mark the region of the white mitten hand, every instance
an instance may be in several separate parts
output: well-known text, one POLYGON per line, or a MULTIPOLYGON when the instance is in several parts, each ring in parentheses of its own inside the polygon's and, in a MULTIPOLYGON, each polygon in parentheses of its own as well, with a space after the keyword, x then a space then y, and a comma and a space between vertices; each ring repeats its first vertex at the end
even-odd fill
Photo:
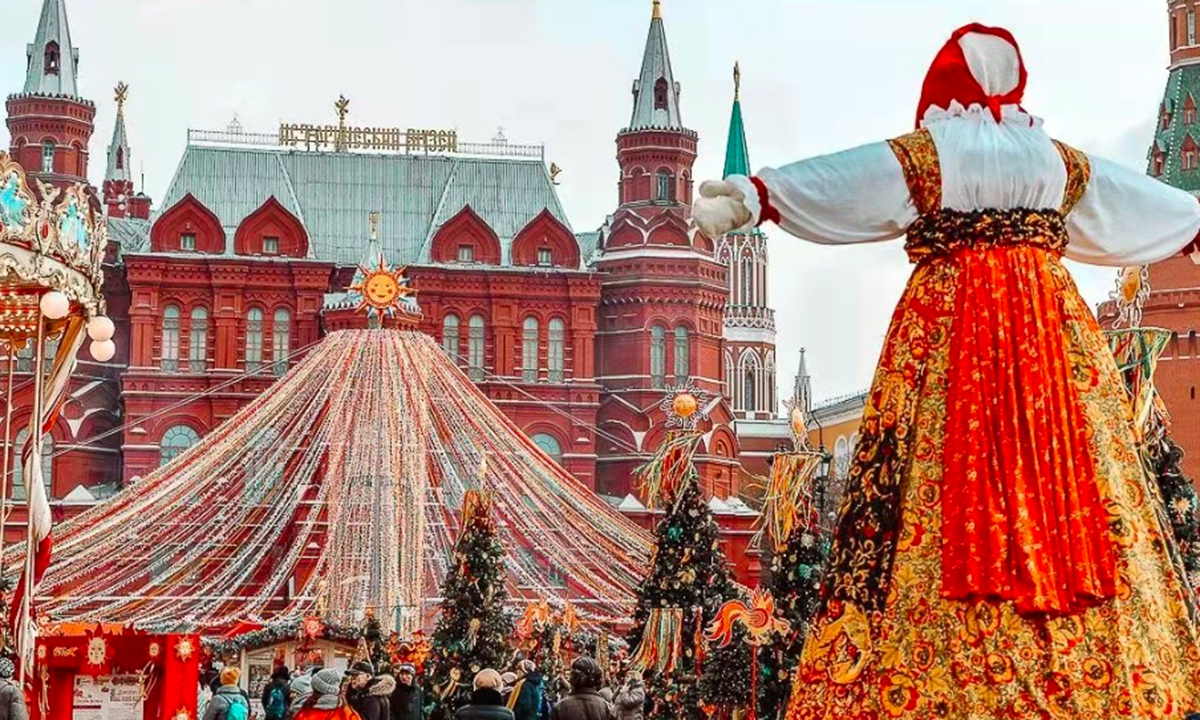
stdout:
POLYGON ((700 197, 694 202, 692 211, 694 220, 698 228, 710 239, 716 239, 749 223, 753 217, 751 211, 745 206, 745 195, 732 184, 725 181, 706 181, 701 184, 699 189, 700 197))

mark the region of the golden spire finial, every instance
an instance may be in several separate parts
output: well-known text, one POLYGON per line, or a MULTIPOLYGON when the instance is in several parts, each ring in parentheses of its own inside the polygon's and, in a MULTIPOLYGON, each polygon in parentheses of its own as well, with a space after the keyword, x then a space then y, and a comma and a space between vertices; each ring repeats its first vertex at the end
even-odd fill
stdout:
POLYGON ((661 19, 662 15, 661 8, 661 0, 653 0, 652 19, 661 19))
POLYGON ((735 87, 735 101, 740 100, 740 83, 741 79, 740 64, 735 61, 735 67, 734 65, 733 75, 735 87))
POLYGON ((369 213, 370 233, 370 239, 373 241, 377 240, 377 230, 380 218, 380 213, 374 211, 369 213))
POLYGON ((337 112, 340 122, 344 123, 346 117, 348 113, 349 101, 344 95, 340 95, 338 100, 335 104, 335 108, 337 112))
POLYGON ((118 114, 123 113, 123 107, 128 95, 128 85, 123 81, 118 83, 115 89, 115 100, 118 106, 118 114))

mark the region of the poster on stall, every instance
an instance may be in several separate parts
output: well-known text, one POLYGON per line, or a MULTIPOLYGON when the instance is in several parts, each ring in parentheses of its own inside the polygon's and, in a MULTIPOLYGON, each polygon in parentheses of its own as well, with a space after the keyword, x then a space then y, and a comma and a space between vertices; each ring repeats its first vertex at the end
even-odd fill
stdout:
POLYGON ((143 720, 144 703, 141 680, 138 675, 119 675, 94 678, 77 674, 74 687, 73 720, 143 720))

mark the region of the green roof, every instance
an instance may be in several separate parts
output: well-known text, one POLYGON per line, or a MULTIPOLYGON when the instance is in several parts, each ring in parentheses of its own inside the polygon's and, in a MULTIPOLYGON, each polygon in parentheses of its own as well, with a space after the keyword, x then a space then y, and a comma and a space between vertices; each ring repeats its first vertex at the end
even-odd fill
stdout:
POLYGON ((1200 102, 1200 64, 1175 68, 1170 72, 1158 118, 1154 140, 1148 151, 1148 172, 1154 176, 1154 159, 1156 152, 1162 152, 1164 161, 1162 173, 1156 176, 1171 185, 1195 193, 1200 193, 1200 169, 1183 170, 1183 148, 1188 136, 1195 143, 1200 143, 1200 124, 1191 117, 1184 117, 1189 97, 1193 108, 1200 102), (1170 116, 1169 122, 1164 129, 1162 122, 1162 112, 1164 108, 1170 116), (1184 122, 1190 119, 1191 123, 1184 122))
POLYGON ((724 170, 724 177, 737 174, 749 176, 751 174, 746 137, 740 104, 740 100, 735 97, 729 129, 724 170))
POLYGON ((273 196, 300 220, 308 232, 313 258, 350 266, 361 260, 369 231, 369 213, 380 212, 379 238, 389 261, 396 264, 427 264, 432 239, 440 227, 468 205, 495 231, 502 243, 502 264, 509 265, 509 249, 514 236, 545 209, 570 229, 569 222, 541 159, 485 158, 462 156, 313 152, 284 149, 213 146, 194 144, 187 148, 160 208, 162 213, 190 193, 217 215, 227 235, 227 253, 231 253, 234 235, 242 220, 273 196))

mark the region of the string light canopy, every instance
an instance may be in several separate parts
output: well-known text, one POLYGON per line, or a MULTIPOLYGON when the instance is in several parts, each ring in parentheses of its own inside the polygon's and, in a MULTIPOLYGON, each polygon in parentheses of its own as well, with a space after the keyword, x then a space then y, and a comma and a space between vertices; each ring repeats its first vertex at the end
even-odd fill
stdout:
POLYGON ((648 536, 560 467, 481 394, 429 336, 407 329, 335 331, 267 392, 190 449, 106 502, 56 528, 56 557, 38 593, 38 608, 52 620, 120 622, 155 631, 197 631, 211 636, 248 623, 298 622, 318 614, 331 624, 358 625, 369 609, 388 628, 407 634, 429 626, 460 522, 458 515, 466 491, 488 490, 505 549, 511 599, 517 606, 544 601, 557 608, 570 602, 586 625, 621 623, 628 617, 652 550, 648 536))

